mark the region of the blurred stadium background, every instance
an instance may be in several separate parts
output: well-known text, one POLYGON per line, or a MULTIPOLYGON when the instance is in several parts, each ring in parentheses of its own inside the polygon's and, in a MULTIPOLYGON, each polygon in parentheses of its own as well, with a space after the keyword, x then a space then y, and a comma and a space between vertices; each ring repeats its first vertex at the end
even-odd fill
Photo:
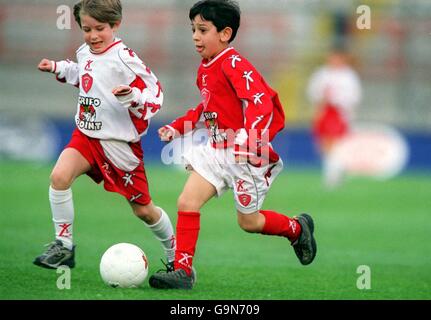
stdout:
MULTIPOLYGON (((311 72, 324 62, 324 58, 335 42, 344 41, 352 54, 363 85, 364 96, 358 112, 358 120, 387 123, 403 131, 410 143, 411 155, 408 168, 430 169, 431 133, 431 61, 428 56, 431 51, 431 2, 425 0, 321 1, 277 0, 265 1, 244 0, 240 1, 243 14, 242 25, 234 45, 249 58, 279 92, 287 117, 287 131, 291 132, 278 147, 288 163, 317 165, 317 159, 308 134, 313 111, 304 91, 311 72), (356 21, 360 15, 355 10, 362 4, 369 5, 371 12, 371 30, 358 30, 356 21)), ((42 56, 54 59, 74 58, 74 52, 82 42, 82 37, 71 16, 71 29, 59 30, 57 24, 59 4, 72 6, 76 1, 22 0, 12 2, 0 1, 0 68, 1 94, 0 157, 37 157, 38 151, 33 149, 44 145, 37 133, 50 127, 55 139, 49 139, 51 150, 40 149, 39 158, 55 157, 67 139, 73 123, 76 99, 74 88, 57 84, 49 75, 38 72, 36 67, 42 56), (22 122, 33 131, 32 137, 38 144, 30 143, 20 150, 23 138, 22 122), (54 151, 52 141, 59 141, 54 151)), ((195 0, 126 0, 124 4, 124 20, 119 35, 155 72, 162 82, 166 95, 164 107, 157 119, 161 122, 170 121, 198 102, 199 95, 195 85, 195 74, 200 61, 193 48, 187 11, 195 0)), ((147 140, 147 154, 149 158, 158 157, 160 147, 151 144, 154 140, 151 135, 147 140)))
MULTIPOLYGON (((311 207, 321 211, 322 228, 326 227, 333 232, 324 241, 333 246, 326 259, 322 250, 320 269, 315 269, 314 277, 290 282, 295 294, 290 296, 275 292, 272 296, 264 290, 257 294, 234 295, 235 287, 227 286, 227 293, 195 294, 191 298, 321 298, 430 298, 431 289, 429 246, 431 191, 431 0, 239 0, 242 11, 242 26, 233 45, 251 61, 279 93, 287 116, 287 128, 274 142, 288 168, 306 169, 280 180, 277 189, 282 191, 287 180, 291 210, 311 207), (319 187, 319 159, 309 132, 313 111, 306 96, 305 88, 312 71, 322 63, 332 46, 342 40, 352 54, 363 85, 363 98, 358 113, 358 120, 392 125, 406 137, 411 154, 405 172, 406 180, 394 181, 400 185, 376 185, 362 180, 342 191, 339 195, 327 195, 319 187), (387 255, 381 266, 380 273, 385 274, 385 266, 400 265, 405 274, 397 269, 387 273, 386 286, 398 276, 399 283, 389 290, 367 297, 359 293, 352 294, 344 287, 332 287, 324 281, 327 272, 338 270, 333 260, 344 261, 346 251, 355 240, 364 241, 369 260, 380 259, 381 255, 372 253, 374 231, 384 229, 387 233, 380 240, 387 255), (368 5, 371 10, 371 30, 359 30, 356 25, 358 5, 368 5), (333 222, 345 233, 351 226, 346 211, 350 211, 357 221, 350 241, 340 245, 333 222), (420 226, 409 227, 416 238, 403 242, 402 236, 388 232, 403 232, 409 214, 420 226), (312 286, 314 280, 320 288, 315 293, 301 291, 301 282, 312 286), (375 221, 383 227, 371 227, 365 235, 359 230, 370 221, 375 221), (390 205, 376 221, 375 214, 384 203, 390 205), (395 226, 387 226, 385 222, 396 218, 395 226), (400 252, 409 252, 408 256, 402 256, 400 252)), ((30 0, 0 1, 0 200, 2 237, 1 256, 8 258, 2 262, 2 284, 9 281, 8 269, 15 268, 20 274, 14 281, 15 287, 1 287, 0 298, 105 298, 110 296, 90 287, 91 277, 83 273, 90 283, 75 295, 60 296, 57 290, 46 291, 53 295, 39 295, 35 289, 20 287, 19 278, 30 281, 26 272, 37 272, 41 282, 46 275, 30 266, 21 267, 16 261, 28 264, 51 232, 49 207, 47 193, 49 170, 73 131, 76 106, 76 88, 57 83, 52 75, 37 71, 37 63, 44 57, 55 60, 74 59, 74 52, 82 42, 82 37, 71 16, 71 29, 57 29, 58 6, 65 5, 72 7, 75 1, 30 0), (34 205, 34 210, 47 212, 34 224, 46 234, 33 230, 27 219, 34 219, 20 200, 23 193, 34 205), (23 238, 15 231, 22 227, 34 237, 31 249, 23 248, 23 238), (22 257, 14 258, 21 250, 26 254, 22 257)), ((155 136, 158 125, 170 121, 199 102, 199 93, 195 85, 195 76, 200 59, 193 49, 188 11, 195 0, 123 0, 123 23, 119 35, 151 68, 161 81, 165 94, 165 105, 143 141, 147 164, 160 165, 160 152, 163 145, 155 136)), ((175 200, 182 187, 173 183, 166 197, 156 186, 167 182, 160 177, 182 181, 185 177, 156 167, 153 175, 157 197, 168 201, 167 207, 174 220, 175 200)), ((90 214, 80 219, 94 219, 91 204, 84 208, 85 196, 95 188, 88 179, 78 183, 76 193, 83 196, 76 205, 90 214)), ((121 240, 121 232, 128 232, 133 220, 110 238, 100 240, 104 247, 121 240)), ((226 267, 237 273, 237 261, 224 252, 226 267)), ((100 206, 106 200, 108 214, 116 208, 99 188, 100 206)), ((252 263, 259 276, 255 281, 267 286, 265 268, 260 269, 252 263)), ((93 229, 85 230, 81 222, 81 241, 94 241, 89 236, 93 229)), ((329 282, 347 281, 344 273, 329 276, 329 282)), ((360 265, 359 252, 346 254, 353 260, 352 265, 360 265)), ((101 251, 86 251, 82 244, 82 255, 89 259, 101 251)), ((216 244, 217 233, 208 230, 209 244, 216 244)), ((121 295, 117 293, 114 298, 140 298, 139 294, 121 295)), ((281 260, 270 266, 282 271, 285 260, 281 260)), ((230 196, 226 196, 225 208, 233 209, 230 196)), ((217 275, 219 260, 208 268, 217 275)), ((281 199, 272 201, 283 206, 281 191, 273 191, 281 199)), ((201 249, 202 263, 212 257, 201 249)), ((179 294, 174 296, 162 295, 158 298, 190 298, 179 294)), ((242 247, 240 259, 247 259, 247 248, 242 247)), ((116 198, 122 211, 126 210, 124 203, 116 198)), ((227 246, 237 242, 226 236, 227 246)), ((202 281, 210 286, 217 278, 202 281)), ((147 250, 155 255, 157 244, 147 250)), ((207 210, 217 212, 217 203, 207 210)), ((240 290, 244 294, 250 289, 245 286, 240 290)), ((90 266, 97 271, 97 260, 90 266)), ((249 236, 236 231, 243 238, 249 236)), ((298 272, 295 266, 289 272, 298 272)))

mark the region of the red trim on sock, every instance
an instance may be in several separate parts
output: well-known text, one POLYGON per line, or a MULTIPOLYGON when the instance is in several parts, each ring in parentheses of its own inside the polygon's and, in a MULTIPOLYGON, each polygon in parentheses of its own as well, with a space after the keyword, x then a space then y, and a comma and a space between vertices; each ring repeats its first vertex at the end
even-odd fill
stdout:
POLYGON ((260 211, 265 217, 265 223, 261 233, 267 235, 275 235, 287 237, 291 242, 295 241, 299 236, 301 232, 301 227, 297 220, 288 217, 284 215, 273 211, 265 210, 260 211))
POLYGON ((193 257, 195 253, 196 243, 197 243, 200 227, 200 212, 187 212, 179 211, 176 229, 176 236, 177 244, 175 255, 175 259, 174 266, 176 270, 180 268, 185 270, 188 275, 190 275, 192 270, 193 257))

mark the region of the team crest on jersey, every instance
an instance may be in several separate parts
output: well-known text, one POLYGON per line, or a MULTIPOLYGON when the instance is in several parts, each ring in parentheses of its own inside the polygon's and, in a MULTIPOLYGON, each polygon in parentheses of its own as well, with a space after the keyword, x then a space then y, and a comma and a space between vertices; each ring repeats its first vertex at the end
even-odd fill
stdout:
POLYGON ((251 195, 245 193, 243 194, 238 194, 238 196, 237 196, 240 203, 243 207, 247 207, 250 204, 251 200, 251 195))
POLYGON ((88 93, 92 86, 93 82, 93 78, 87 73, 83 75, 81 79, 82 87, 85 92, 88 93))
POLYGON ((201 92, 202 102, 205 108, 207 108, 209 103, 210 97, 210 91, 205 88, 201 90, 201 92))

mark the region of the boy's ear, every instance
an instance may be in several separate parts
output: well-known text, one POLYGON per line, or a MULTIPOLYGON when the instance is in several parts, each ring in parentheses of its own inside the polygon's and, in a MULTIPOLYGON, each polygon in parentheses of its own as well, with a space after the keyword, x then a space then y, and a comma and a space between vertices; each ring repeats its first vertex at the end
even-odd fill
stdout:
POLYGON ((121 20, 116 22, 115 22, 112 28, 115 33, 119 28, 121 24, 121 20))
POLYGON ((229 42, 232 36, 233 31, 232 28, 228 27, 227 27, 220 31, 220 40, 223 42, 229 42))

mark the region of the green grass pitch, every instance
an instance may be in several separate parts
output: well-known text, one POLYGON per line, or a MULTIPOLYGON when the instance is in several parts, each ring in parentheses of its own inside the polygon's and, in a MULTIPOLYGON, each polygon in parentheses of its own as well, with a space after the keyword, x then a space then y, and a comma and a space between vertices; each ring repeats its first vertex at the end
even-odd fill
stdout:
MULTIPOLYGON (((386 182, 355 178, 348 180, 342 188, 333 192, 326 191, 321 187, 319 171, 285 169, 276 181, 263 206, 290 215, 308 211, 314 217, 318 252, 315 262, 309 266, 301 266, 287 240, 279 237, 245 233, 237 225, 232 193, 228 192, 220 199, 213 199, 202 210, 200 235, 195 260, 198 278, 195 288, 190 291, 161 291, 150 288, 147 281, 140 289, 114 289, 105 285, 99 275, 99 261, 103 253, 110 245, 120 242, 135 243, 145 250, 149 260, 151 274, 161 268, 162 249, 149 230, 133 215, 127 202, 119 195, 104 191, 103 187, 95 184, 86 176, 80 177, 73 186, 75 209, 74 239, 77 245, 76 266, 71 273, 71 289, 57 289, 57 280, 60 275, 56 271, 39 268, 31 264, 34 257, 41 253, 44 244, 52 241, 53 231, 47 193, 51 166, 20 163, 2 162, 0 168, 0 299, 139 299, 146 300, 159 299, 228 300, 255 299, 259 300, 326 299, 431 299, 431 176, 409 173, 386 182), (369 266, 371 273, 371 289, 360 290, 356 286, 361 274, 356 271, 362 265, 369 266)), ((176 200, 187 177, 186 173, 174 168, 148 165, 147 172, 154 201, 168 212, 176 223, 176 200)))

